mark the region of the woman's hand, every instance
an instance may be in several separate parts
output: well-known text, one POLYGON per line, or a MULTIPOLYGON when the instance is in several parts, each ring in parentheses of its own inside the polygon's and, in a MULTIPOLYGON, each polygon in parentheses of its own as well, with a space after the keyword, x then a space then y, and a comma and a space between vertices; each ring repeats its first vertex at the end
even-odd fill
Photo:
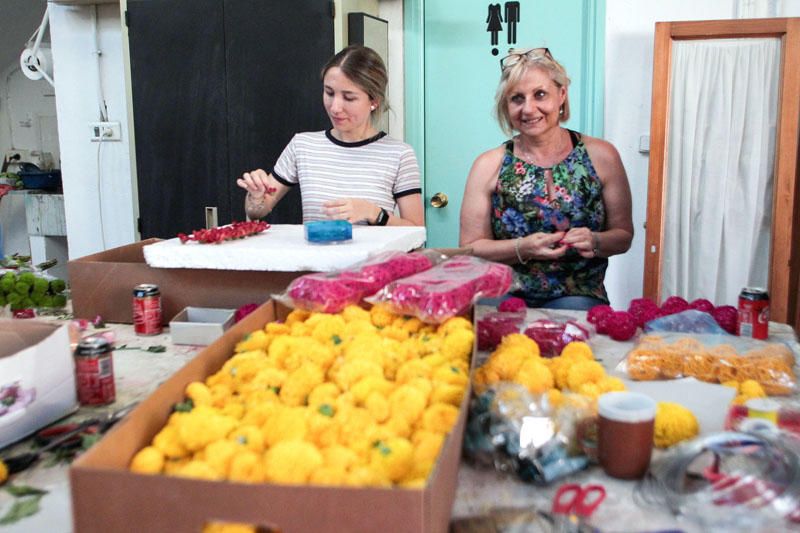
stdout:
POLYGON ((245 172, 241 178, 237 179, 237 185, 246 190, 253 200, 260 200, 266 195, 274 195, 277 190, 279 184, 272 175, 261 169, 257 169, 250 172, 245 172))
POLYGON ((237 179, 237 185, 247 191, 245 199, 245 211, 247 215, 251 220, 261 218, 269 214, 275 205, 286 192, 288 187, 280 183, 270 174, 261 169, 257 169, 250 172, 245 172, 241 178, 237 179))
POLYGON ((597 256, 594 250, 597 248, 597 236, 589 228, 583 227, 571 228, 562 239, 561 243, 573 248, 583 257, 589 259, 597 256))
POLYGON ((519 243, 519 256, 525 263, 529 260, 545 261, 558 259, 566 253, 568 246, 562 242, 565 236, 565 232, 556 232, 554 233, 534 233, 525 237, 522 237, 519 243))
POLYGON ((378 206, 366 200, 354 198, 344 198, 328 201, 323 204, 323 209, 325 213, 329 218, 337 220, 346 220, 351 223, 366 222, 370 224, 374 223, 380 211, 378 206))

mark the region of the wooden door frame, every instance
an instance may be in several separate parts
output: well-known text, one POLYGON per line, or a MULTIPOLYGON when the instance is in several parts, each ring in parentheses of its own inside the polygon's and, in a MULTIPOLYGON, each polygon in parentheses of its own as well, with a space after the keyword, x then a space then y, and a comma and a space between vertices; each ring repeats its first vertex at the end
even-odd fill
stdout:
POLYGON ((665 207, 667 146, 669 118, 669 98, 671 85, 672 41, 685 40, 772 37, 781 39, 780 83, 779 88, 779 115, 777 124, 769 282, 772 321, 793 324, 800 329, 800 297, 797 292, 800 281, 800 225, 798 169, 798 136, 800 128, 800 69, 795 68, 800 62, 800 18, 776 18, 681 22, 656 22, 655 37, 648 193, 643 295, 658 302, 661 296, 661 269, 664 238, 663 212, 665 207))

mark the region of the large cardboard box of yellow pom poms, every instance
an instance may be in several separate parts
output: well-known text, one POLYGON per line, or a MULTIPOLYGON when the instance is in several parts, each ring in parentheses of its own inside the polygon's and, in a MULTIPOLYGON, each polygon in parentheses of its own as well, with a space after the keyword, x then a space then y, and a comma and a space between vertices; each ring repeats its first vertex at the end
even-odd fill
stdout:
MULTIPOLYGON (((286 318, 289 310, 269 301, 236 325, 163 384, 88 452, 74 463, 70 471, 74 524, 77 532, 167 531, 199 533, 210 524, 222 522, 251 524, 286 533, 321 531, 374 532, 447 532, 455 493, 469 391, 464 390, 455 422, 446 437, 426 483, 393 484, 387 487, 300 484, 254 483, 198 479, 158 474, 140 474, 129 471, 132 459, 162 431, 170 418, 173 405, 184 400, 188 385, 210 377, 237 373, 224 371, 239 343, 251 332, 280 327, 273 322, 286 318)), ((470 344, 467 364, 471 365, 473 349, 470 344)), ((280 388, 288 397, 288 384, 280 388)), ((305 468, 301 463, 292 468, 305 468)))

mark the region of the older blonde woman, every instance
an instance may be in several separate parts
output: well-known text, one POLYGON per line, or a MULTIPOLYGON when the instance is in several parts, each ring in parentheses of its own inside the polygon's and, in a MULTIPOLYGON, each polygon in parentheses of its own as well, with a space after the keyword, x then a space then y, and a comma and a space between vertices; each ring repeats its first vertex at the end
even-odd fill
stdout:
POLYGON ((469 173, 462 205, 460 245, 471 247, 476 255, 513 265, 522 286, 517 294, 531 307, 587 309, 597 304, 608 303, 604 280, 608 257, 628 251, 633 235, 630 191, 625 171, 617 150, 610 143, 561 127, 570 115, 568 93, 569 79, 564 69, 545 47, 525 50, 512 50, 501 62, 501 78, 496 97, 496 115, 503 130, 513 137, 505 143, 478 156, 469 173))

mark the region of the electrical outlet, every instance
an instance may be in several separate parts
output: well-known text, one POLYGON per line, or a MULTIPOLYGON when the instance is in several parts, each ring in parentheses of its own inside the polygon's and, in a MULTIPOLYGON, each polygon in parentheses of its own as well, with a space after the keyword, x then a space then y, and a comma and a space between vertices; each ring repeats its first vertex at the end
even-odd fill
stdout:
POLYGON ((94 142, 121 141, 121 127, 120 122, 89 122, 90 134, 90 140, 94 142))

